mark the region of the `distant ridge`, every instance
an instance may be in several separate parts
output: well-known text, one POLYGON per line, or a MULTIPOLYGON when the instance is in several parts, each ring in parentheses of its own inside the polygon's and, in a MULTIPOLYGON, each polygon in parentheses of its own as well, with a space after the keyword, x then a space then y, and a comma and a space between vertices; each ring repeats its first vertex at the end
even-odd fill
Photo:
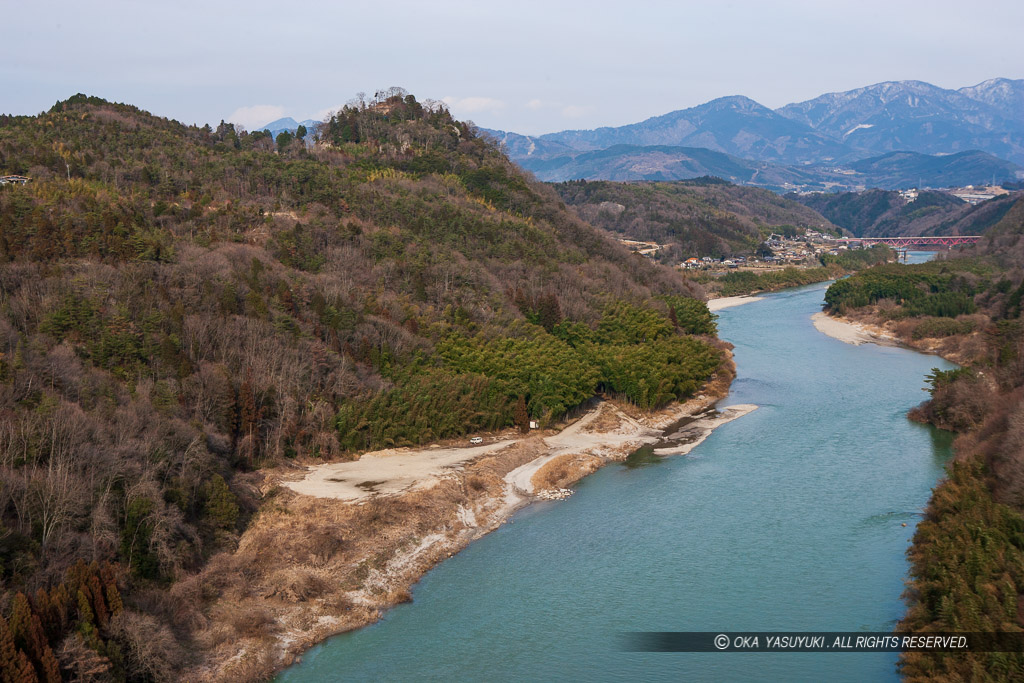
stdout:
POLYGON ((322 122, 309 119, 299 122, 290 117, 285 117, 274 121, 254 129, 256 131, 268 131, 275 137, 280 133, 286 131, 294 134, 300 125, 306 126, 308 132, 313 132, 314 128, 322 122))
POLYGON ((845 156, 846 152, 842 144, 795 121, 788 119, 746 97, 735 96, 720 98, 699 106, 651 118, 643 122, 615 128, 600 128, 592 131, 572 130, 540 136, 540 141, 561 143, 578 150, 602 149, 615 144, 646 145, 668 145, 686 147, 700 147, 755 160, 789 164, 808 163, 845 156))
POLYGON ((608 148, 583 152, 571 150, 552 157, 530 156, 516 158, 517 163, 541 180, 555 182, 571 180, 660 181, 686 180, 707 175, 716 176, 733 183, 758 186, 777 191, 826 191, 870 189, 905 189, 915 187, 943 187, 1011 181, 1024 175, 1024 168, 981 151, 973 150, 950 155, 931 155, 901 151, 844 164, 827 164, 808 166, 790 166, 750 160, 703 148, 663 146, 615 145, 608 148))
POLYGON ((932 154, 978 149, 1018 163, 1024 163, 1024 110, 1019 106, 1024 99, 1024 80, 993 79, 975 86, 952 91, 919 81, 886 82, 845 92, 831 93, 804 102, 787 105, 779 109, 778 113, 841 142, 849 148, 872 154, 903 150, 932 154))
MULTIPOLYGON (((944 89, 921 81, 891 81, 843 92, 828 93, 807 101, 789 104, 774 111, 744 96, 731 96, 620 127, 560 131, 539 136, 524 136, 504 131, 486 131, 505 145, 510 157, 545 180, 566 180, 571 172, 595 179, 670 179, 712 173, 739 182, 773 186, 782 175, 799 177, 807 168, 844 168, 856 175, 865 161, 897 152, 905 155, 891 158, 884 176, 861 178, 871 186, 902 186, 916 173, 925 184, 976 183, 1017 179, 1024 161, 1024 80, 997 78, 957 90, 944 89), (709 150, 734 157, 733 165, 773 164, 750 179, 739 173, 722 174, 709 167, 691 172, 685 162, 677 168, 687 169, 682 177, 669 171, 672 162, 664 157, 667 147, 709 150), (922 158, 913 155, 939 156, 970 152, 978 163, 972 167, 960 158, 953 164, 929 159, 923 165, 942 172, 934 176, 921 170, 922 158), (598 157, 592 153, 614 148, 616 153, 598 157), (627 152, 632 163, 624 163, 621 153, 627 152), (776 178, 763 183, 765 172, 776 178), (776 167, 790 167, 785 173, 776 167)), ((840 182, 840 186, 857 187, 857 183, 840 182)))

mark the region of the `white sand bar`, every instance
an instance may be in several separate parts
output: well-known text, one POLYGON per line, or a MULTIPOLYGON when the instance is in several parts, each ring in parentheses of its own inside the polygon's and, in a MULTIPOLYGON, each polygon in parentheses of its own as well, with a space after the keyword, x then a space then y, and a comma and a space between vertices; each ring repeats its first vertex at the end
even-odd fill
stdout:
POLYGON ((559 433, 544 439, 548 453, 509 472, 503 479, 516 490, 525 493, 533 493, 532 478, 542 467, 552 460, 565 454, 589 452, 596 454, 601 454, 631 441, 655 440, 660 431, 643 425, 627 415, 610 403, 604 401, 597 408, 559 433), (594 430, 590 427, 597 419, 609 413, 613 414, 618 422, 617 426, 611 429, 594 430))
POLYGON ((811 319, 816 329, 826 335, 852 345, 860 345, 866 343, 873 343, 881 345, 895 345, 896 341, 892 337, 872 331, 860 324, 853 322, 836 319, 823 312, 812 315, 811 319))
POLYGON ((751 296, 734 296, 732 297, 724 297, 709 300, 707 303, 709 310, 713 312, 719 310, 746 304, 762 300, 765 297, 751 296))
MULTIPOLYGON (((282 481, 281 485, 303 495, 358 502, 375 495, 395 495, 410 490, 431 486, 448 472, 482 456, 513 446, 524 439, 505 439, 479 446, 450 448, 434 447, 390 449, 368 453, 354 461, 323 464, 308 468, 303 478, 295 481, 282 481)), ((509 472, 504 479, 510 485, 508 493, 518 500, 518 494, 533 494, 532 476, 554 458, 567 454, 586 453, 607 459, 626 456, 620 449, 660 441, 662 430, 644 424, 626 414, 610 402, 601 402, 598 406, 560 432, 543 438, 546 451, 543 455, 509 472)), ((702 441, 717 427, 756 409, 754 405, 738 405, 723 409, 713 416, 699 418, 685 427, 682 435, 691 443, 674 445, 672 452, 685 453, 702 441)), ((679 405, 664 417, 673 421, 692 414, 693 403, 679 405)))
POLYGON ((318 497, 345 500, 359 500, 375 494, 396 494, 416 486, 432 482, 448 468, 457 467, 466 462, 486 454, 500 450, 514 443, 511 439, 479 446, 460 448, 389 449, 364 454, 359 460, 320 465, 311 468, 302 480, 280 482, 285 486, 301 494, 318 497))

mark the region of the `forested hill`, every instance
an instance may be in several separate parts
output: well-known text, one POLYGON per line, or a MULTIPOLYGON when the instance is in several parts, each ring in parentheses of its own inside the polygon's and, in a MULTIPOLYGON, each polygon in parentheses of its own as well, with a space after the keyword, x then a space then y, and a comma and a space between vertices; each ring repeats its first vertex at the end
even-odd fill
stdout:
MULTIPOLYGON (((910 413, 916 419, 959 432, 946 479, 936 488, 909 550, 911 580, 905 594, 909 609, 898 630, 917 632, 1020 632, 1024 626, 1024 318, 1024 199, 1018 197, 978 244, 925 264, 878 266, 831 284, 824 298, 832 310, 882 326, 905 343, 950 357, 962 366, 945 372, 935 368, 929 377, 931 399, 910 413)), ((1024 652, 969 652, 956 653, 908 652, 901 656, 901 672, 906 680, 1017 680, 1024 669, 1024 652)))
POLYGON ((909 201, 895 191, 870 190, 862 192, 787 194, 787 198, 815 210, 840 227, 859 237, 954 235, 979 235, 1000 221, 1022 195, 1018 192, 1008 193, 973 206, 946 192, 921 190, 915 200, 909 201))
POLYGON ((772 233, 808 229, 839 232, 835 226, 813 209, 764 189, 737 185, 713 177, 687 181, 648 183, 622 183, 606 181, 571 181, 552 185, 562 199, 581 217, 624 238, 668 244, 658 255, 670 262, 677 262, 690 256, 708 256, 719 257, 751 253, 772 233))
POLYGON ((721 363, 712 321, 697 286, 627 250, 565 209, 553 190, 526 177, 491 144, 439 106, 424 106, 402 91, 344 109, 322 125, 316 144, 220 126, 188 127, 129 106, 78 95, 37 116, 0 116, 0 174, 26 174, 30 183, 0 186, 0 654, 4 677, 34 673, 40 678, 94 674, 164 680, 198 655, 190 630, 203 621, 204 596, 170 598, 166 589, 234 542, 260 504, 255 469, 284 461, 348 457, 366 448, 426 442, 536 419, 548 423, 601 391, 649 408, 694 392, 721 363))

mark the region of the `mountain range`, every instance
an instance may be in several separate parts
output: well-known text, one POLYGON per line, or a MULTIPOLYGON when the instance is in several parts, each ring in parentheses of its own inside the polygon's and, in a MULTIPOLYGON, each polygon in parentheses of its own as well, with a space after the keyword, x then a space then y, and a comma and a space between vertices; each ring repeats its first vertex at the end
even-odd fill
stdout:
POLYGON ((862 151, 871 154, 905 150, 936 154, 978 149, 1018 163, 1024 163, 1024 113, 1019 105, 1024 95, 1024 80, 992 79, 978 85, 958 90, 947 90, 919 81, 888 82, 844 92, 827 94, 805 102, 787 105, 778 110, 779 114, 843 143, 853 156, 862 151))
POLYGON ((929 155, 912 152, 894 152, 853 162, 844 166, 828 165, 794 166, 751 160, 704 148, 661 146, 615 145, 606 149, 569 153, 548 157, 534 155, 516 158, 518 164, 543 181, 558 182, 576 179, 628 181, 662 181, 685 180, 711 175, 739 184, 754 185, 777 191, 838 191, 871 188, 944 187, 1005 181, 1019 177, 1024 170, 1015 164, 976 150, 947 155, 929 155))
MULTIPOLYGON (((635 180, 648 179, 649 167, 666 166, 665 155, 701 157, 691 149, 698 148, 741 159, 766 171, 765 163, 790 168, 765 174, 767 181, 733 174, 737 181, 772 186, 779 175, 799 181, 801 170, 817 177, 807 182, 829 184, 828 173, 837 171, 842 175, 862 175, 839 183, 837 187, 896 187, 916 175, 910 183, 949 184, 950 170, 941 162, 925 160, 925 166, 940 169, 938 176, 921 177, 922 155, 944 155, 971 152, 975 162, 986 159, 966 176, 973 183, 1012 179, 1021 176, 1024 159, 1024 81, 999 78, 954 91, 919 81, 892 81, 844 92, 832 93, 772 110, 744 96, 723 97, 698 106, 661 115, 634 124, 590 130, 569 130, 538 136, 525 136, 505 131, 486 131, 505 145, 509 156, 544 180, 565 180, 574 178, 635 180), (889 172, 877 179, 857 168, 856 164, 895 152, 913 152, 917 155, 888 158, 889 172), (592 153, 609 152, 598 158, 592 153)), ((709 166, 693 171, 684 164, 653 179, 683 179, 715 171, 709 166)))

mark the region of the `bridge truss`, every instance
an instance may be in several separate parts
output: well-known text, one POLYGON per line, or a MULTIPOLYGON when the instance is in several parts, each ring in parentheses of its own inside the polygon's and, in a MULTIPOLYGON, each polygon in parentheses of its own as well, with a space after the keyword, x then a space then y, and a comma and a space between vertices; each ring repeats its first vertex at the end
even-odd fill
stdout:
POLYGON ((918 236, 847 238, 836 239, 835 242, 848 243, 875 244, 880 243, 899 248, 905 248, 917 246, 935 246, 950 247, 977 243, 981 236, 958 235, 956 236, 918 236))

